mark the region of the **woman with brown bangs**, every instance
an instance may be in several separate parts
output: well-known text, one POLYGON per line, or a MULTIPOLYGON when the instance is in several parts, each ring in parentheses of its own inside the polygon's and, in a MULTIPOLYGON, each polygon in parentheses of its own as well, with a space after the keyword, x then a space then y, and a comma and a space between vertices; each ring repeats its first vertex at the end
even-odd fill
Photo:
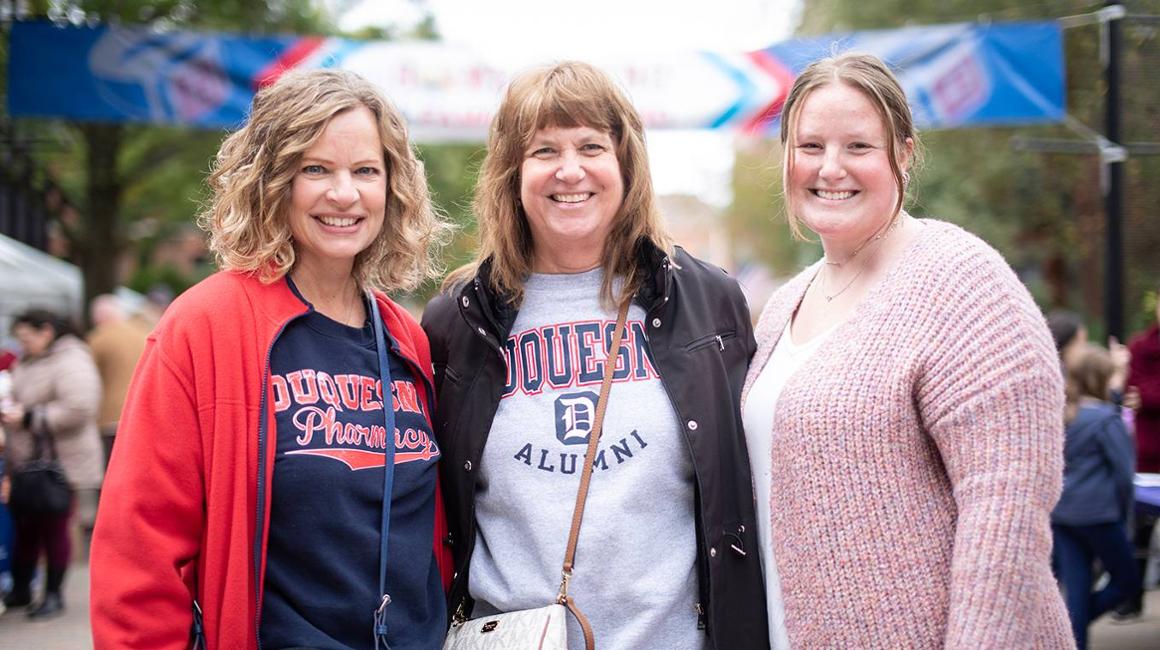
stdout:
MULTIPOLYGON (((442 473, 456 572, 449 607, 456 620, 545 606, 556 599, 577 492, 585 466, 591 467, 590 486, 567 591, 591 623, 598 648, 765 648, 768 644, 761 570, 755 551, 753 495, 738 405, 740 388, 754 344, 746 302, 735 280, 673 245, 655 203, 640 116, 608 76, 588 64, 570 62, 528 72, 512 82, 493 121, 474 202, 481 244, 475 261, 453 273, 425 312, 423 325, 431 339, 438 397, 436 434, 449 465, 442 473), (614 358, 611 389, 593 463, 584 463, 607 361, 614 358), (628 310, 621 346, 611 350, 621 308, 628 310)), ((585 647, 578 622, 569 618, 569 647, 585 647)))
POLYGON ((411 288, 433 273, 432 248, 447 228, 429 203, 423 167, 412 151, 402 116, 375 87, 353 73, 320 70, 287 74, 255 95, 247 124, 224 140, 208 182, 214 194, 201 219, 223 269, 176 299, 155 329, 132 381, 111 460, 92 544, 92 626, 97 648, 178 648, 194 646, 220 648, 439 648, 446 628, 442 539, 446 535, 434 463, 442 456, 431 432, 432 386, 427 338, 412 317, 383 292, 411 288))

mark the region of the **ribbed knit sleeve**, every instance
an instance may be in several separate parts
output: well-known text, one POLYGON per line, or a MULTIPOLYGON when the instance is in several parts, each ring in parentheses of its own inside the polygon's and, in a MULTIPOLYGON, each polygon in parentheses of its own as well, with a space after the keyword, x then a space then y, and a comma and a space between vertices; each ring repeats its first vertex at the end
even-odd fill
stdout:
POLYGON ((949 648, 1008 648, 1025 646, 1030 638, 1056 648, 1070 645, 1054 585, 1048 572, 1051 543, 1049 516, 1061 490, 1063 389, 1055 352, 1040 312, 1026 290, 999 255, 972 236, 961 233, 955 250, 947 250, 938 262, 918 271, 930 274, 928 302, 924 309, 932 326, 931 345, 915 387, 920 417, 942 456, 957 510, 950 570, 950 597, 945 646, 949 648))

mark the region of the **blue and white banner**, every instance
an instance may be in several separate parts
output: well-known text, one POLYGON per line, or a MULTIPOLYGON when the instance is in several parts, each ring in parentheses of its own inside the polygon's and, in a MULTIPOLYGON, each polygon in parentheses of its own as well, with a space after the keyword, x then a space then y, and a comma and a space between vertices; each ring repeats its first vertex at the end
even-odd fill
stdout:
MULTIPOLYGON (((76 120, 181 124, 208 128, 235 127, 242 122, 254 91, 289 69, 330 67, 353 70, 379 84, 404 113, 418 139, 482 139, 505 86, 514 75, 539 61, 505 59, 468 49, 432 42, 382 42, 299 36, 262 37, 190 32, 162 32, 130 27, 61 27, 45 22, 16 22, 12 27, 9 69, 8 110, 15 117, 61 117, 76 120)), ((1065 115, 1062 31, 1058 23, 1042 22, 975 25, 966 23, 846 34, 783 42, 756 52, 645 53, 590 61, 620 79, 650 128, 738 129, 753 133, 774 133, 782 103, 796 74, 815 58, 851 48, 876 54, 895 67, 912 101, 920 127, 940 127, 1057 122, 1065 115)))
POLYGON ((1055 22, 1027 23, 953 24, 837 34, 776 44, 764 51, 797 73, 812 61, 835 52, 854 50, 874 53, 894 68, 906 92, 919 126, 940 128, 1060 122, 1065 118, 1065 78, 1062 28, 1055 22))

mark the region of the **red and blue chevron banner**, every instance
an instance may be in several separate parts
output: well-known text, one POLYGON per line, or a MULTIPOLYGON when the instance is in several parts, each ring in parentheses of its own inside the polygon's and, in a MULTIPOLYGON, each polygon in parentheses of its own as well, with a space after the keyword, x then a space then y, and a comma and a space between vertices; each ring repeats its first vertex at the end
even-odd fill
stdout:
MULTIPOLYGON (((86 121, 162 123, 211 128, 236 127, 243 121, 254 91, 291 68, 338 68, 356 71, 379 85, 402 111, 419 139, 482 139, 506 84, 514 75, 538 62, 508 58, 436 42, 384 42, 301 36, 251 37, 218 33, 168 32, 125 26, 63 27, 46 22, 15 22, 10 39, 8 110, 13 117, 57 117, 86 121)), ((1062 31, 1056 22, 1018 23, 956 24, 840 34, 782 42, 756 52, 643 53, 590 60, 622 82, 649 128, 733 129, 760 134, 775 134, 781 106, 796 74, 811 61, 834 52, 853 49, 876 54, 894 66, 911 99, 920 126, 940 128, 1058 122, 1066 115, 1062 31)))

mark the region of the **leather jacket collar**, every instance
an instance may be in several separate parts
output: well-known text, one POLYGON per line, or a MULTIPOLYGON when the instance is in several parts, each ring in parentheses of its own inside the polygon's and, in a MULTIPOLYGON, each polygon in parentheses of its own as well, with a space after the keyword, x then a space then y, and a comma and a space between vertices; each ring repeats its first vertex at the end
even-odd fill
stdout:
MULTIPOLYGON (((490 282, 492 259, 488 258, 480 266, 473 280, 461 288, 457 295, 460 309, 473 327, 481 326, 472 315, 472 304, 478 305, 480 314, 500 341, 509 334, 519 310, 507 296, 500 293, 490 282)), ((646 271, 645 280, 638 292, 636 300, 648 312, 668 301, 673 289, 674 266, 670 257, 650 240, 642 239, 637 248, 637 254, 642 266, 646 271)))

